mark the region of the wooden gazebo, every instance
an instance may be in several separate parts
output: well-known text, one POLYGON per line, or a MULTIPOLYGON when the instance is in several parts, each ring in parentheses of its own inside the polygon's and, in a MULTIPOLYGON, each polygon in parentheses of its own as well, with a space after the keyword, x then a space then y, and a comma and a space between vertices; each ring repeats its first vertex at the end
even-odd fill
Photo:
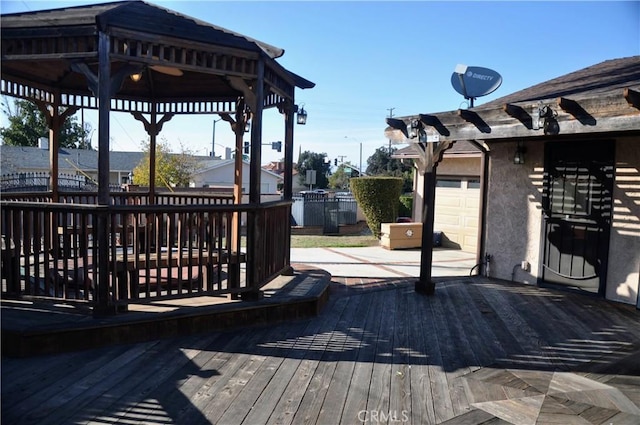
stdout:
POLYGON ((290 228, 289 223, 292 188, 294 102, 295 88, 312 88, 314 84, 286 70, 276 60, 284 50, 221 28, 139 0, 3 15, 1 21, 1 94, 34 101, 49 119, 51 176, 50 191, 45 194, 2 194, 2 295, 40 295, 82 298, 92 303, 96 314, 123 310, 131 299, 184 296, 206 293, 227 293, 248 298, 259 296, 260 287, 289 267, 290 228), (171 194, 160 196, 155 187, 155 163, 151 160, 149 192, 109 193, 109 120, 111 111, 130 112, 144 127, 150 137, 151 159, 155 158, 156 138, 165 123, 177 114, 217 114, 230 124, 236 135, 236 178, 233 204, 225 197, 171 194), (82 108, 98 110, 99 162, 97 194, 60 192, 58 188, 58 134, 63 120, 82 108), (265 204, 260 199, 261 138, 263 109, 277 107, 283 117, 285 161, 284 201, 265 204), (250 122, 250 151, 249 204, 242 204, 242 148, 246 123, 250 122))

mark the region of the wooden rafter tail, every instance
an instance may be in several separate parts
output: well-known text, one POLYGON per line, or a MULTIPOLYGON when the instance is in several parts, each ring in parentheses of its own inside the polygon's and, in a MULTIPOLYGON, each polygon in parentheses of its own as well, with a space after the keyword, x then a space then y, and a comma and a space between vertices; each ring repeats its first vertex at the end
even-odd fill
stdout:
POLYGON ((640 109, 640 92, 634 90, 630 88, 625 88, 623 91, 623 95, 628 104, 638 109, 640 109))
POLYGON ((521 107, 520 106, 508 103, 505 103, 502 107, 503 111, 509 115, 510 116, 514 118, 520 119, 522 117, 526 115, 528 116, 527 112, 521 107))
POLYGON ((581 122, 581 124, 593 126, 597 124, 597 120, 576 101, 565 97, 559 97, 556 101, 557 105, 564 111, 570 114, 581 122))
POLYGON ((501 107, 505 113, 521 122, 527 129, 532 129, 533 125, 533 118, 525 109, 520 106, 508 103, 506 103, 501 107))
POLYGON ((574 100, 564 97, 559 97, 556 101, 557 105, 564 111, 573 115, 577 112, 584 111, 584 109, 574 100))
POLYGON ((437 116, 433 115, 424 114, 420 114, 419 118, 422 123, 426 125, 434 128, 440 135, 445 136, 449 136, 450 132, 437 116))
POLYGON ((458 109, 456 112, 457 115, 463 119, 468 122, 473 123, 477 122, 480 117, 479 116, 476 112, 466 109, 458 109))
POLYGON ((491 129, 489 125, 483 120, 477 112, 465 109, 457 109, 457 115, 466 121, 475 125, 478 130, 484 133, 490 133, 491 129))

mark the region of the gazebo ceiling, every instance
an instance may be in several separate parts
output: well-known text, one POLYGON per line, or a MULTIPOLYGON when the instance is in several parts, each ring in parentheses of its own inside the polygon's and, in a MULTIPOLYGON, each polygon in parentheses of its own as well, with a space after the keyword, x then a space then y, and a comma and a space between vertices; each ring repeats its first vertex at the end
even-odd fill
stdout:
POLYGON ((112 90, 112 110, 148 112, 152 103, 166 103, 162 110, 174 113, 208 113, 232 111, 239 96, 244 97, 258 79, 259 61, 264 60, 264 107, 276 106, 285 100, 293 100, 295 87, 312 88, 314 84, 286 70, 274 60, 285 52, 281 49, 233 32, 142 1, 125 1, 103 4, 5 15, 1 17, 2 51, 2 93, 14 96, 49 101, 48 97, 58 95, 61 106, 76 106, 97 108, 95 87, 91 85, 91 75, 98 75, 98 35, 101 31, 109 36, 109 62, 115 83, 112 90), (140 72, 143 76, 136 83, 128 76, 140 72))

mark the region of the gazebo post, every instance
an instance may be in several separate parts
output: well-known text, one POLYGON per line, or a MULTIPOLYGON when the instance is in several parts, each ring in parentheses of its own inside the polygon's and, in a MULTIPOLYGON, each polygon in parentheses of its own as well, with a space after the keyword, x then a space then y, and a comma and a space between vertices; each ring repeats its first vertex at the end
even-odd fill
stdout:
POLYGON ((150 120, 148 120, 139 112, 133 112, 132 114, 135 119, 143 123, 145 130, 149 136, 150 143, 149 148, 149 204, 155 204, 156 200, 156 190, 155 186, 156 168, 156 153, 157 135, 161 132, 163 124, 171 119, 174 114, 170 113, 164 114, 160 120, 157 120, 156 105, 154 101, 150 116, 150 120))
MULTIPOLYGON (((284 147, 285 151, 284 154, 285 161, 284 176, 283 199, 286 201, 292 201, 293 159, 294 120, 295 107, 293 99, 287 101, 282 111, 284 114, 285 130, 284 147)), ((285 248, 286 262, 287 267, 282 275, 293 275, 293 270, 290 259, 291 255, 290 251, 291 243, 291 226, 286 227, 288 234, 285 240, 287 244, 285 248)))
MULTIPOLYGON (((257 62, 256 79, 253 90, 254 99, 251 106, 252 114, 251 136, 250 153, 251 151, 250 163, 249 204, 257 205, 261 203, 261 165, 262 119, 264 99, 264 84, 265 62, 262 54, 257 62)), ((261 220, 261 213, 251 212, 247 221, 247 248, 249 256, 247 267, 247 286, 253 290, 242 294, 242 299, 247 300, 259 299, 262 295, 259 286, 258 278, 259 274, 257 268, 265 266, 257 261, 260 257, 261 243, 264 237, 262 233, 263 227, 261 220)))
MULTIPOLYGON (((156 187, 155 183, 156 177, 156 155, 157 151, 156 147, 157 139, 156 141, 157 131, 148 132, 150 138, 149 151, 149 203, 153 206, 156 202, 156 187)), ((155 103, 153 103, 153 108, 151 112, 151 122, 155 127, 156 119, 155 103)))
MULTIPOLYGON (((244 131, 247 120, 245 101, 240 97, 236 103, 236 110, 235 123, 230 124, 235 135, 235 150, 234 165, 235 169, 234 178, 234 203, 237 205, 242 204, 242 200, 243 192, 242 188, 243 172, 243 145, 244 131)), ((239 254, 240 248, 240 244, 238 240, 240 235, 240 214, 234 211, 232 219, 231 246, 232 254, 239 254)), ((229 283, 231 287, 239 288, 240 278, 240 261, 235 261, 229 267, 229 283)), ((231 294, 231 299, 239 299, 237 294, 231 294)))
POLYGON ((98 52, 99 57, 98 80, 98 103, 99 107, 98 120, 98 204, 106 209, 100 208, 97 217, 97 261, 96 268, 97 283, 96 298, 94 308, 94 315, 115 314, 114 302, 110 295, 109 252, 109 233, 108 206, 110 201, 109 196, 109 175, 110 171, 109 156, 109 138, 111 87, 111 67, 109 53, 110 42, 109 35, 100 30, 98 52))
POLYGON ((284 170, 284 176, 283 199, 290 202, 292 199, 293 152, 294 130, 294 108, 293 98, 289 101, 287 101, 282 111, 284 113, 285 129, 284 152, 285 167, 284 170))

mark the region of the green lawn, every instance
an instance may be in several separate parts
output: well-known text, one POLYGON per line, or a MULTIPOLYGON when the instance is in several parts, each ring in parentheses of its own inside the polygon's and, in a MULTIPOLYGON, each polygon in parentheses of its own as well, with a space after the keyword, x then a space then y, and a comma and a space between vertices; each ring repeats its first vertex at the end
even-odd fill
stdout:
POLYGON ((379 241, 371 235, 338 235, 334 236, 318 235, 291 235, 291 248, 307 248, 340 247, 360 247, 375 246, 379 245, 379 241))

